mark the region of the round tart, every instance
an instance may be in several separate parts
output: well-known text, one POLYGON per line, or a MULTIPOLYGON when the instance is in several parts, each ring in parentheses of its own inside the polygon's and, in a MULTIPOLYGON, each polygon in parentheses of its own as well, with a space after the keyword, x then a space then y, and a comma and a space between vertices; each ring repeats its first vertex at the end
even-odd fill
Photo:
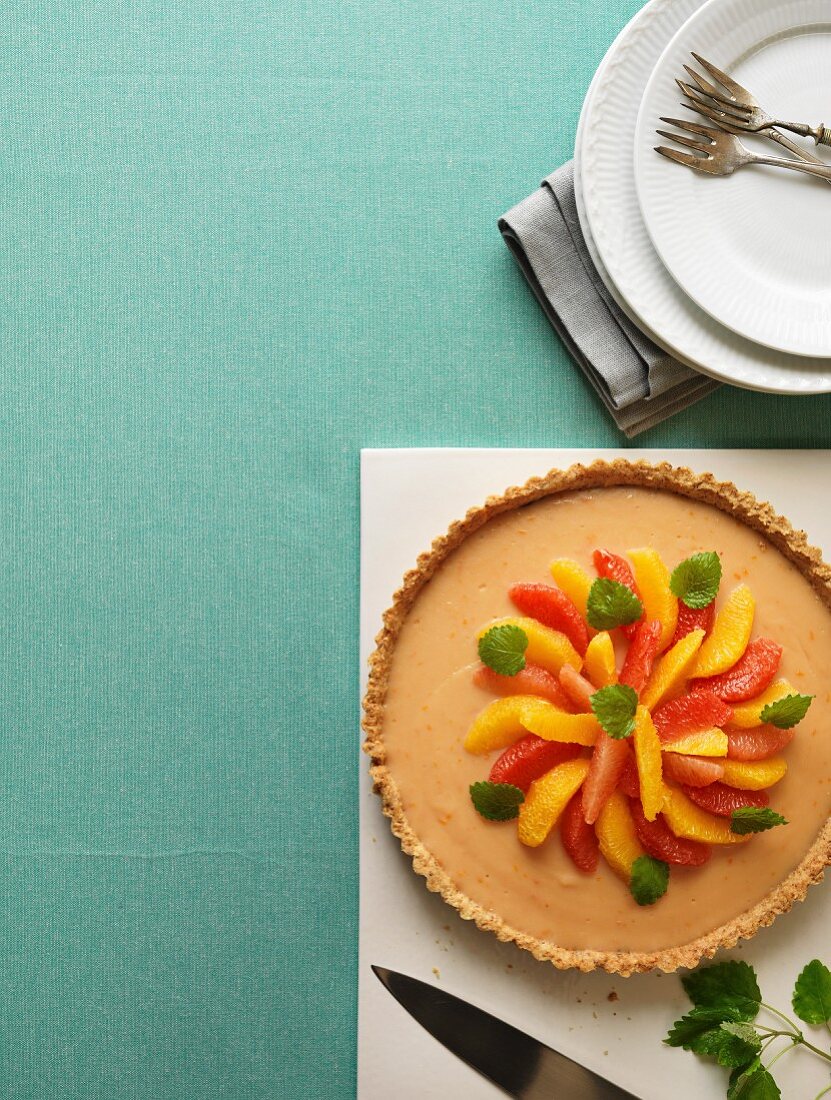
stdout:
POLYGON ((831 694, 825 681, 831 662, 831 571, 801 533, 748 493, 686 469, 622 461, 556 470, 473 509, 417 560, 383 619, 364 703, 365 749, 385 813, 415 869, 462 917, 558 966, 621 973, 688 967, 754 933, 803 897, 831 860, 831 694))

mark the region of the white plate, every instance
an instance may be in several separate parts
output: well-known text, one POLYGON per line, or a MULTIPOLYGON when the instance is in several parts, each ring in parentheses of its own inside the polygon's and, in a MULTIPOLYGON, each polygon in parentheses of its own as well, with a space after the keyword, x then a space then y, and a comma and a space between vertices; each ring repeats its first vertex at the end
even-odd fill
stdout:
POLYGON ((652 246, 642 218, 635 185, 633 156, 621 156, 621 149, 633 149, 637 115, 647 81, 662 52, 686 20, 701 6, 700 0, 651 0, 619 37, 602 62, 580 120, 581 138, 575 166, 579 217, 587 244, 607 287, 627 314, 660 345, 681 361, 720 380, 753 389, 786 394, 811 394, 831 391, 831 364, 823 358, 812 359, 773 351, 730 331, 695 304, 671 277, 652 246))
MULTIPOLYGON (((831 58, 831 6, 828 0, 711 0, 682 27, 661 57, 646 88, 637 123, 635 150, 635 179, 644 220, 656 251, 678 283, 695 302, 726 326, 752 340, 795 355, 831 356, 831 250, 822 245, 822 227, 831 216, 831 192, 825 182, 782 170, 756 166, 744 168, 728 178, 713 178, 667 161, 653 152, 655 144, 673 144, 655 134, 660 116, 693 117, 679 105, 680 95, 674 81, 694 49, 750 90, 776 117, 807 121, 828 106, 828 75, 831 58)), ((764 139, 745 139, 746 146, 773 156, 790 156, 764 139)))

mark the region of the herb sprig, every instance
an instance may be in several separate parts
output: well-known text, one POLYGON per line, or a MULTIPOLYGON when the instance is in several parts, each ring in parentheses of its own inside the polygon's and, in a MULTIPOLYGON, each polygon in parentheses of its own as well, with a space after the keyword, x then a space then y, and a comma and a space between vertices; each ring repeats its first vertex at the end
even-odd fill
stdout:
MULTIPOLYGON (((727 1100, 779 1100, 781 1093, 771 1071, 775 1062, 795 1046, 802 1046, 831 1064, 831 1055, 807 1039, 795 1021, 763 1000, 755 971, 747 962, 729 961, 694 971, 681 981, 693 1004, 692 1010, 675 1023, 664 1041, 669 1046, 679 1047, 714 1060, 731 1071, 726 1092, 727 1100), (775 1027, 757 1021, 761 1010, 775 1018, 775 1027), (762 1059, 778 1043, 782 1046, 766 1064, 762 1059)), ((796 981, 792 997, 792 1009, 800 1021, 815 1026, 825 1025, 831 1035, 831 972, 820 960, 814 959, 805 966, 796 981)), ((814 1099, 831 1094, 830 1085, 814 1099)))

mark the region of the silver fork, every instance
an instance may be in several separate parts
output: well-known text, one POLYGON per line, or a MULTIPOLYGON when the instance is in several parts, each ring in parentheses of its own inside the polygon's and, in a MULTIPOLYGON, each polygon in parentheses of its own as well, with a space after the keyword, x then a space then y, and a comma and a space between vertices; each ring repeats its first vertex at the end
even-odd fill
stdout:
MULTIPOLYGON (((815 145, 831 145, 831 130, 822 123, 815 127, 802 123, 794 123, 774 118, 759 105, 748 91, 707 60, 693 51, 692 56, 710 75, 721 88, 715 86, 707 81, 688 65, 683 67, 704 96, 697 95, 693 89, 679 81, 685 94, 706 109, 700 112, 720 124, 722 118, 714 116, 713 112, 723 116, 732 126, 741 131, 758 133, 764 131, 764 136, 774 136, 766 132, 778 128, 789 130, 801 136, 813 138, 815 145), (708 97, 716 106, 706 101, 703 96, 708 97)), ((793 150, 798 147, 788 146, 793 150)))
POLYGON ((831 165, 816 164, 784 158, 766 156, 754 153, 745 146, 736 135, 721 129, 705 126, 685 120, 661 117, 661 121, 693 134, 694 138, 660 129, 656 130, 659 135, 694 151, 690 153, 666 146, 655 147, 655 151, 673 161, 702 172, 715 176, 727 176, 743 166, 753 163, 785 168, 831 180, 831 165))

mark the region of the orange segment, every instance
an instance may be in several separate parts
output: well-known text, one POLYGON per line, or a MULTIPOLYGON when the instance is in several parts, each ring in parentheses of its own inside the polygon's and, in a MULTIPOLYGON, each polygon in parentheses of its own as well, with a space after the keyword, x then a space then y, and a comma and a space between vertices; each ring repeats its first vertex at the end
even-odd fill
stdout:
POLYGON ((541 666, 556 676, 563 664, 568 664, 580 671, 583 660, 566 636, 541 624, 535 619, 523 617, 506 617, 490 622, 479 631, 478 639, 494 627, 508 625, 522 629, 528 638, 528 644, 525 655, 528 662, 541 666))
POLYGON ((710 677, 721 673, 732 667, 743 655, 749 641, 754 619, 755 600, 748 586, 742 583, 732 591, 724 606, 717 614, 712 630, 701 647, 693 674, 696 677, 710 677))
POLYGON ((591 577, 575 562, 569 559, 559 559, 551 562, 550 569, 551 575, 557 586, 568 596, 578 609, 583 618, 587 620, 587 602, 592 583, 591 577))
POLYGON ((605 804, 598 818, 595 828, 601 852, 613 871, 629 883, 633 862, 645 853, 637 838, 634 822, 625 796, 619 791, 614 791, 605 804))
POLYGON ((659 554, 652 548, 629 550, 628 555, 632 562, 636 581, 644 608, 646 620, 660 621, 662 630, 658 648, 659 654, 665 650, 674 636, 678 619, 678 601, 669 588, 670 574, 659 554))
POLYGON ((726 757, 729 743, 727 735, 721 729, 713 728, 708 730, 687 735, 664 744, 663 748, 665 752, 694 756, 719 757, 726 757))
POLYGON ((567 714, 549 704, 545 704, 545 709, 528 707, 523 710, 521 721, 524 729, 546 740, 589 746, 594 744, 600 731, 600 726, 594 715, 589 713, 567 714))
POLYGON ((568 803, 584 781, 588 768, 588 760, 581 758, 566 762, 556 767, 534 782, 519 809, 518 830, 519 841, 528 846, 536 847, 543 843, 568 803))
POLYGON ((641 695, 641 703, 651 710, 666 697, 670 696, 680 689, 687 677, 700 649, 705 635, 703 630, 699 629, 689 633, 664 654, 657 664, 641 695))
POLYGON ((527 730, 524 721, 538 713, 544 713, 549 710, 560 713, 552 704, 535 696, 517 695, 500 698, 494 701, 481 711, 469 729, 463 745, 467 751, 474 754, 484 754, 507 747, 526 734, 527 730))
POLYGON ((640 794, 644 815, 648 821, 654 821, 661 809, 665 793, 662 775, 662 765, 661 744, 649 713, 645 707, 639 706, 636 713, 633 741, 640 788, 640 794))
POLYGON ((674 787, 667 787, 662 812, 664 818, 672 831, 676 836, 707 843, 725 845, 740 843, 749 839, 752 834, 740 835, 732 833, 729 819, 713 815, 695 805, 682 791, 674 787))
POLYGON ((584 660, 584 674, 596 688, 601 688, 617 682, 617 675, 615 653, 610 634, 606 630, 596 634, 591 640, 587 648, 584 660))
POLYGON ((797 694, 796 690, 786 679, 779 679, 769 686, 762 694, 748 702, 734 705, 730 726, 745 729, 758 727, 763 724, 761 716, 762 710, 768 705, 791 694, 797 694))
POLYGON ((787 762, 781 757, 772 757, 767 759, 753 762, 744 762, 733 760, 724 760, 724 774, 722 782, 729 786, 744 790, 761 790, 772 786, 784 777, 787 771, 787 762))

